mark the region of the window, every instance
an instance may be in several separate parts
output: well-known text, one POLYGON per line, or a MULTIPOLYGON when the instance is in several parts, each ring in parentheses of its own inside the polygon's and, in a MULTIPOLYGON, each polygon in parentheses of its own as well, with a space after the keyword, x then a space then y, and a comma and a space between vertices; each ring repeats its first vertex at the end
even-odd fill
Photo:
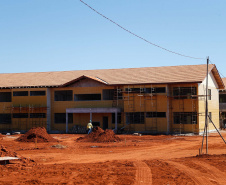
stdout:
POLYGON ((28 113, 13 113, 13 118, 28 118, 28 113))
POLYGON ((11 92, 0 92, 0 102, 11 102, 11 92))
POLYGON ((219 94, 220 103, 226 103, 226 94, 219 94))
POLYGON ((98 127, 96 126, 100 127, 100 122, 92 122, 93 127, 98 127))
POLYGON ((126 124, 144 124, 144 112, 132 112, 130 113, 126 113, 126 124))
MULTIPOLYGON (((117 113, 117 123, 120 124, 121 122, 121 113, 117 113)), ((112 113, 112 123, 115 124, 115 113, 112 113)))
POLYGON ((209 123, 211 123, 212 117, 212 112, 209 112, 208 116, 210 117, 208 117, 209 123))
POLYGON ((211 89, 208 89, 208 100, 211 100, 211 89))
POLYGON ((13 96, 28 96, 28 91, 14 91, 13 94, 13 96))
POLYGON ((0 114, 0 124, 11 124, 11 114, 0 114))
POLYGON ((44 113, 30 113, 30 118, 46 118, 46 114, 44 113))
POLYGON ((159 118, 165 118, 166 116, 166 112, 147 112, 146 114, 146 118, 156 118, 154 117, 159 118))
POLYGON ((30 96, 45 96, 46 95, 46 91, 30 91, 30 96))
POLYGON ((103 100, 113 100, 114 98, 114 94, 115 90, 113 89, 106 89, 102 91, 103 96, 103 100))
POLYGON ((173 89, 173 93, 174 99, 190 99, 195 98, 190 95, 197 95, 196 87, 174 87, 173 89))
POLYGON ((125 91, 131 93, 166 93, 166 88, 164 87, 154 87, 152 88, 126 88, 125 91))
POLYGON ((144 89, 142 88, 126 88, 125 91, 131 93, 137 93, 144 92, 144 89))
MULTIPOLYGON (((66 123, 66 113, 55 113, 54 116, 54 123, 66 123)), ((68 123, 73 123, 73 114, 72 113, 68 113, 68 123)))
POLYGON ((74 100, 77 101, 96 101, 101 100, 101 94, 75 94, 74 96, 74 100))
POLYGON ((73 97, 73 91, 71 90, 64 90, 60 91, 55 91, 54 98, 55 101, 72 101, 73 97))
POLYGON ((174 124, 197 124, 197 112, 174 112, 173 117, 174 115, 174 124))
POLYGON ((164 87, 155 87, 153 88, 148 88, 146 89, 146 93, 166 93, 166 88, 164 87))

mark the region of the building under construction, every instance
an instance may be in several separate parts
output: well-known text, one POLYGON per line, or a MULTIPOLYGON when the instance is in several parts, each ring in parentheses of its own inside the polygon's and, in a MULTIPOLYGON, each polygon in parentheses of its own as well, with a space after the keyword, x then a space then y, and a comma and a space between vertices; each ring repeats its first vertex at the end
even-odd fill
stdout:
MULTIPOLYGON (((205 103, 206 93, 208 94, 209 115, 219 129, 219 89, 223 89, 224 85, 222 80, 215 65, 210 64, 209 66, 208 79, 208 92, 206 92, 206 85, 205 83, 207 74, 206 69, 206 65, 195 65, 139 68, 87 70, 52 72, 21 73, 5 74, 0 74, 0 128, 2 132, 22 131, 26 131, 35 126, 44 126, 50 132, 58 131, 63 132, 69 132, 75 125, 84 126, 91 120, 94 126, 99 126, 104 129, 114 129, 118 131, 133 132, 141 132, 157 134, 162 133, 170 134, 173 133, 198 133, 203 132, 205 123, 205 103)), ((209 124, 209 130, 214 130, 213 126, 209 124)))
MULTIPOLYGON (((221 88, 219 94, 220 106, 220 124, 221 128, 222 128, 226 129, 226 88, 222 89, 221 88)), ((225 85, 226 83, 226 78, 222 78, 222 79, 224 83, 225 85)))

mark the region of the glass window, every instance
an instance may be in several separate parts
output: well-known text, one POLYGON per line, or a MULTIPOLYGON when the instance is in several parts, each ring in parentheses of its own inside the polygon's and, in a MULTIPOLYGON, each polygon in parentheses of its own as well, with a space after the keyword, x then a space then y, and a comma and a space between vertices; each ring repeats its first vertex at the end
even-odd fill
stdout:
POLYGON ((174 99, 190 99, 195 98, 197 97, 192 97, 192 95, 197 95, 197 92, 196 87, 173 87, 173 93, 174 99))
POLYGON ((46 118, 46 114, 44 113, 30 113, 30 118, 46 118))
POLYGON ((96 101, 101 100, 101 94, 75 94, 74 96, 74 100, 77 101, 96 101))
POLYGON ((211 123, 212 117, 212 112, 209 112, 209 120, 208 118, 209 122, 210 123, 211 123))
POLYGON ((11 102, 11 92, 0 92, 0 102, 11 102))
POLYGON ((28 118, 28 113, 13 113, 13 118, 28 118))
POLYGON ((93 127, 100 127, 100 122, 92 122, 93 127))
POLYGON ((104 89, 102 92, 103 96, 103 100, 113 100, 114 98, 114 92, 117 92, 113 89, 104 89))
MULTIPOLYGON (((66 113, 55 113, 54 116, 54 123, 66 123, 66 113)), ((68 123, 73 123, 73 115, 74 114, 70 113, 68 115, 68 123)))
POLYGON ((46 91, 30 91, 30 96, 45 96, 46 95, 46 91))
MULTIPOLYGON (((117 113, 117 123, 120 124, 121 122, 121 113, 117 113)), ((115 124, 115 113, 112 113, 112 123, 115 124)))
POLYGON ((14 91, 13 94, 13 96, 28 96, 28 91, 14 91))
POLYGON ((57 101, 72 101, 73 97, 73 91, 71 90, 62 90, 60 91, 55 91, 54 94, 55 92, 54 96, 54 100, 57 101))
POLYGON ((211 100, 211 89, 208 89, 208 100, 211 100))
POLYGON ((130 113, 126 113, 126 124, 144 124, 144 112, 132 112, 130 113))
POLYGON ((11 114, 0 114, 0 124, 11 124, 11 114))
POLYGON ((174 119, 174 124, 197 124, 197 112, 175 112, 173 113, 174 119))
POLYGON ((219 94, 220 103, 226 103, 226 94, 219 94))
POLYGON ((146 118, 154 118, 152 117, 162 118, 166 117, 166 112, 147 112, 146 114, 146 118))

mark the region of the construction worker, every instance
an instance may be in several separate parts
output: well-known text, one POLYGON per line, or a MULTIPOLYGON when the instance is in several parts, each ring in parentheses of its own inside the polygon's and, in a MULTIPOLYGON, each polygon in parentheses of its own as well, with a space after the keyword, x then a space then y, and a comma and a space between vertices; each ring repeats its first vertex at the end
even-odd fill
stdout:
POLYGON ((88 134, 90 134, 92 132, 93 124, 92 126, 92 121, 90 119, 90 121, 87 125, 88 134))

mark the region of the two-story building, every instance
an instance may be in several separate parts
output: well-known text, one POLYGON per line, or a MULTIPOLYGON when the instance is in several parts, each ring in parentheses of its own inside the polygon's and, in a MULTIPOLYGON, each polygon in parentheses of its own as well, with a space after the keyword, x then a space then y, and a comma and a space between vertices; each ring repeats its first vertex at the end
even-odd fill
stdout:
MULTIPOLYGON (((135 68, 113 69, 46 72, 0 74, 0 129, 3 131, 24 131, 28 130, 34 126, 45 126, 49 132, 59 130, 57 131, 68 132, 75 125, 85 126, 91 119, 94 126, 99 126, 104 129, 122 129, 133 132, 160 133, 199 133, 204 131, 205 117, 206 71, 206 65, 186 65, 182 66, 153 67, 135 68)), ((215 65, 210 64, 209 67, 208 78, 209 76, 208 93, 209 114, 217 127, 219 128, 219 96, 218 89, 223 89, 224 85, 215 65)), ((209 130, 214 129, 210 123, 209 130)))
MULTIPOLYGON (((226 88, 222 89, 221 88, 219 96, 220 106, 220 124, 221 128, 226 128, 226 88)), ((226 78, 222 78, 222 79, 224 83, 225 85, 226 83, 226 78)))

